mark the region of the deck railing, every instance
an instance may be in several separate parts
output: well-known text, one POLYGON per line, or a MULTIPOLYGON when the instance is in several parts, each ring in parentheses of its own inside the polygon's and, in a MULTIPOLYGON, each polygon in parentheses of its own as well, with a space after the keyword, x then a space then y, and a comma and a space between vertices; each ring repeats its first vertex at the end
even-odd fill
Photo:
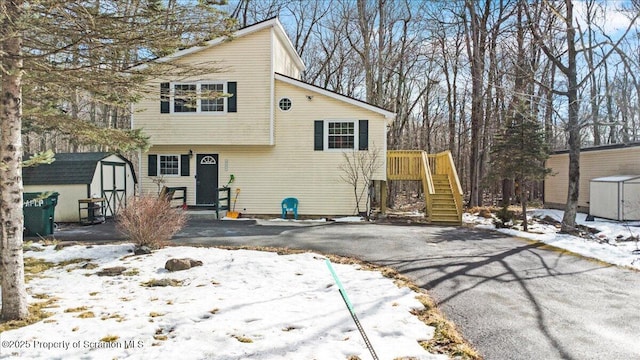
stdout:
POLYGON ((387 176, 388 180, 421 180, 423 175, 422 155, 423 151, 417 150, 393 150, 387 152, 387 176))

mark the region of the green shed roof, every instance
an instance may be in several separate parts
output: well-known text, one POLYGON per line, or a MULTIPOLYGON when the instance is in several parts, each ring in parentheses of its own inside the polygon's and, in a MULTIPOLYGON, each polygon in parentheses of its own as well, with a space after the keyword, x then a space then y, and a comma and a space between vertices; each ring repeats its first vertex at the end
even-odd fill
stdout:
MULTIPOLYGON (((100 161, 113 154, 106 152, 92 152, 88 153, 56 153, 54 162, 50 164, 45 164, 32 167, 23 168, 23 181, 24 185, 51 185, 84 184, 91 184, 97 166, 100 161)), ((116 154, 119 157, 125 162, 131 165, 129 161, 121 156, 116 154)))

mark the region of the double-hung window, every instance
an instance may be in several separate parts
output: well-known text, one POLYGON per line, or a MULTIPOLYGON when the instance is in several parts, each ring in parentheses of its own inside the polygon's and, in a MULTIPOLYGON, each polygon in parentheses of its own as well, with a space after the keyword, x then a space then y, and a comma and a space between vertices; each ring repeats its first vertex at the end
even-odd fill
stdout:
POLYGON ((160 175, 180 175, 180 159, 178 155, 159 155, 158 158, 159 165, 158 167, 160 175))
POLYGON ((197 112, 197 88, 196 84, 175 84, 174 91, 174 113, 197 112))
POLYGON ((313 142, 315 151, 334 150, 368 150, 369 146, 369 120, 314 120, 313 142))
POLYGON ((224 93, 224 84, 220 83, 210 83, 204 84, 200 84, 200 105, 201 103, 200 110, 203 112, 224 112, 225 97, 220 97, 220 94, 224 93))
POLYGON ((355 139, 356 134, 355 127, 355 122, 351 121, 340 122, 336 121, 329 121, 327 125, 328 129, 327 134, 327 149, 354 149, 355 139))

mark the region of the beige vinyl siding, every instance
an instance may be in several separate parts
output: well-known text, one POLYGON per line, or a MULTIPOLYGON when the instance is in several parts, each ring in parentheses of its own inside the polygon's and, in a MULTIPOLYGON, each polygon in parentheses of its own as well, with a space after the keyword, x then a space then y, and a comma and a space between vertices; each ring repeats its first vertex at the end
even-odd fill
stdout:
POLYGON ((52 192, 54 191, 59 193, 58 202, 54 210, 54 222, 79 222, 78 207, 78 199, 83 199, 87 198, 87 184, 57 185, 28 185, 24 187, 24 192, 52 192))
POLYGON ((292 59, 283 42, 276 34, 275 30, 273 30, 273 40, 274 62, 274 72, 282 74, 293 78, 300 79, 300 70, 292 59))
MULTIPOLYGON (((218 168, 220 186, 225 185, 232 173, 236 179, 232 186, 232 195, 236 188, 242 189, 235 209, 248 214, 279 214, 282 199, 289 196, 298 198, 300 202, 299 213, 303 215, 352 215, 355 209, 355 202, 352 187, 340 179, 341 171, 337 168, 344 160, 343 151, 314 151, 314 121, 328 119, 369 120, 369 149, 379 148, 381 160, 375 179, 385 179, 386 173, 385 152, 386 122, 382 115, 278 81, 276 81, 276 146, 155 146, 150 149, 150 154, 187 154, 190 148, 194 153, 190 166, 191 173, 189 177, 175 176, 164 176, 166 186, 187 186, 189 204, 195 204, 195 153, 211 153, 219 155, 218 168), (286 96, 293 101, 291 111, 283 112, 277 106, 277 101, 286 96), (310 102, 306 97, 307 93, 314 96, 310 102)), ((143 192, 157 193, 157 187, 147 175, 147 154, 143 154, 141 184, 143 192)))
POLYGON ((180 59, 179 62, 194 65, 216 62, 208 66, 222 68, 222 71, 192 79, 181 80, 178 82, 205 81, 237 82, 237 113, 203 114, 182 113, 160 114, 159 83, 170 79, 163 79, 150 83, 150 95, 134 107, 134 128, 143 128, 145 134, 149 135, 153 144, 171 145, 188 144, 230 144, 258 145, 270 143, 270 129, 271 45, 271 30, 267 28, 247 36, 236 38, 180 59))
MULTIPOLYGON (((579 197, 578 206, 584 208, 588 208, 590 195, 590 180, 596 178, 617 175, 631 175, 640 174, 640 146, 615 149, 582 151, 580 155, 580 176, 579 197)), ((545 203, 555 205, 565 205, 567 198, 568 176, 569 154, 556 154, 551 156, 547 161, 546 167, 552 169, 553 176, 548 176, 545 181, 545 203)))

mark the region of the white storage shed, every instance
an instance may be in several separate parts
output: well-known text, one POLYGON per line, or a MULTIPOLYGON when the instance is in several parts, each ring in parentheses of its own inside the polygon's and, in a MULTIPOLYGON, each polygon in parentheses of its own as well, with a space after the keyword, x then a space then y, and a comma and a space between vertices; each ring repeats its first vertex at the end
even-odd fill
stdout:
POLYGON ((24 192, 45 192, 50 191, 59 193, 58 201, 54 214, 54 222, 80 222, 79 207, 79 200, 96 197, 105 199, 103 213, 107 217, 115 215, 122 207, 126 206, 127 198, 134 195, 137 182, 132 163, 123 156, 104 152, 93 152, 89 153, 55 153, 55 161, 51 164, 45 164, 23 169, 24 192))
POLYGON ((590 180, 590 196, 589 209, 590 215, 598 217, 621 221, 630 220, 640 220, 640 175, 617 175, 597 178, 590 180))

